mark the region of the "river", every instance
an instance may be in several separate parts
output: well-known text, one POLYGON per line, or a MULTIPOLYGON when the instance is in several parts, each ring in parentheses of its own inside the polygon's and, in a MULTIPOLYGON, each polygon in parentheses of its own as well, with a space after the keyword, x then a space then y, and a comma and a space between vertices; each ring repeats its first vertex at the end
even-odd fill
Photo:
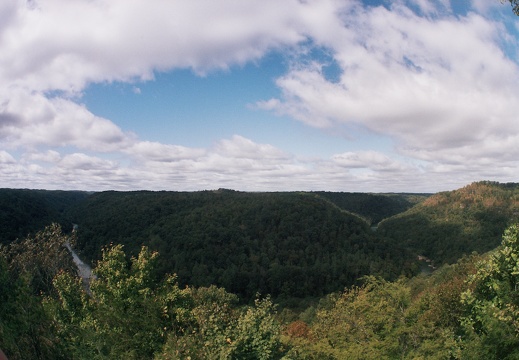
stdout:
POLYGON ((72 248, 69 242, 65 242, 65 247, 69 250, 73 257, 73 260, 76 265, 78 269, 78 275, 82 278, 84 282, 89 283, 90 280, 93 276, 91 267, 87 264, 82 261, 77 254, 72 248))

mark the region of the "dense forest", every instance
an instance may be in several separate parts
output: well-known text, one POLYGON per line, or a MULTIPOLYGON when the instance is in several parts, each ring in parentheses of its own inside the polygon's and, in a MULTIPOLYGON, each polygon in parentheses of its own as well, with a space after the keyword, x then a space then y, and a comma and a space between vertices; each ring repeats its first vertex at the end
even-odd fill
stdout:
POLYGON ((46 226, 54 222, 59 223, 65 223, 68 210, 80 202, 88 197, 89 193, 76 191, 52 191, 20 189, 0 189, 0 244, 7 244, 18 238, 23 238, 30 234, 41 230, 46 226))
POLYGON ((367 222, 372 225, 376 225, 382 220, 403 212, 411 208, 418 203, 424 200, 432 194, 376 194, 356 193, 334 192, 314 192, 320 197, 329 200, 343 210, 353 213, 361 217, 367 222))
POLYGON ((519 184, 514 183, 502 184, 491 182, 477 182, 455 191, 443 192, 434 195, 405 212, 384 220, 379 224, 378 232, 390 239, 392 243, 405 247, 412 252, 424 255, 439 264, 446 263, 453 263, 463 255, 475 251, 482 253, 493 249, 499 245, 502 233, 508 225, 519 222, 519 184))
POLYGON ((349 213, 313 194, 305 193, 249 193, 221 190, 192 193, 160 192, 132 192, 128 193, 106 192, 92 195, 71 213, 75 223, 79 224, 78 246, 88 258, 96 258, 101 248, 110 243, 122 244, 131 255, 136 255, 143 244, 160 253, 159 267, 162 273, 177 273, 182 285, 189 284, 200 286, 216 285, 251 301, 257 292, 299 303, 301 298, 321 296, 353 284, 361 276, 371 274, 390 279, 415 273, 417 269, 413 256, 397 245, 388 246, 386 240, 373 234, 368 224, 358 216, 349 213))
POLYGON ((381 219, 381 214, 393 215, 410 208, 419 196, 403 194, 319 193, 290 192, 286 193, 246 193, 222 189, 215 191, 187 192, 161 192, 139 191, 132 192, 70 193, 68 202, 63 200, 68 192, 51 192, 5 189, 0 191, 0 200, 12 206, 5 214, 20 213, 20 221, 12 223, 12 230, 6 222, 3 241, 7 243, 15 239, 14 234, 25 232, 24 236, 54 221, 61 224, 65 232, 70 231, 73 224, 78 224, 77 247, 85 261, 94 262, 100 259, 102 247, 112 243, 125 244, 125 251, 131 256, 136 255, 143 244, 162 255, 158 265, 161 274, 177 273, 181 285, 209 286, 216 285, 238 295, 242 301, 252 301, 257 293, 267 294, 292 306, 301 305, 302 298, 309 300, 354 284, 361 276, 370 274, 393 280, 402 275, 409 276, 417 273, 418 267, 413 254, 373 233, 368 219, 381 219), (36 210, 27 213, 18 204, 30 204, 31 196, 37 199, 36 210), (18 224, 28 224, 24 229, 18 224))
POLYGON ((372 194, 304 192, 280 193, 246 193, 227 190, 195 192, 107 192, 97 193, 0 190, 2 219, 14 218, 17 222, 4 221, 0 250, 0 347, 10 359, 441 359, 514 359, 519 357, 519 302, 515 293, 518 282, 519 229, 517 225, 519 209, 519 185, 479 182, 455 191, 435 194, 372 194), (92 266, 96 277, 87 282, 79 278, 65 243, 71 243, 92 266), (434 259, 436 271, 420 272, 417 254, 434 259), (28 211, 33 200, 37 210, 28 211))

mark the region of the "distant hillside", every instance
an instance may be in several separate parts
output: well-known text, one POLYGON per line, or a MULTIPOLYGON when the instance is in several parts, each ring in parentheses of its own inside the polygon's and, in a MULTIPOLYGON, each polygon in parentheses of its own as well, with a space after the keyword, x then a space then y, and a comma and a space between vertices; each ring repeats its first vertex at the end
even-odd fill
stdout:
POLYGON ((435 194, 406 212, 382 221, 378 229, 378 233, 391 238, 394 243, 407 247, 410 251, 427 256, 438 263, 446 262, 453 263, 464 254, 468 254, 474 251, 482 253, 493 249, 500 244, 502 232, 510 224, 519 221, 519 184, 512 183, 506 184, 501 184, 493 182, 477 182, 458 190, 435 194))
POLYGON ((427 198, 432 194, 397 194, 399 193, 387 194, 357 193, 341 192, 314 192, 321 197, 327 199, 342 209, 360 216, 366 220, 371 225, 375 225, 384 219, 406 211, 427 198))
MULTIPOLYGON (((0 189, 0 243, 8 243, 18 238, 24 238, 29 234, 41 230, 46 226, 54 222, 63 223, 67 223, 66 214, 67 210, 87 197, 89 193, 76 191, 54 191, 38 190, 16 189, 0 189)), ((72 225, 66 224, 67 227, 72 225)))
POLYGON ((160 252, 160 272, 176 272, 181 283, 202 286, 216 284, 249 300, 258 292, 285 299, 320 296, 352 284, 361 276, 371 274, 393 279, 403 274, 409 275, 417 272, 416 255, 424 255, 439 264, 443 262, 453 263, 464 254, 476 251, 482 253, 495 248, 500 242, 503 231, 510 223, 519 221, 519 184, 502 184, 480 181, 455 191, 434 194, 374 194, 321 192, 247 193, 227 190, 192 192, 153 192, 149 191, 88 193, 84 192, 0 189, 0 243, 7 243, 41 229, 53 222, 61 223, 67 232, 73 222, 79 225, 78 246, 87 261, 99 259, 102 247, 110 243, 124 243, 127 253, 136 254, 142 244, 160 252), (369 228, 376 223, 378 227, 376 233, 369 228))
POLYGON ((319 296, 352 284, 361 276, 374 273, 389 278, 412 273, 416 268, 414 260, 397 245, 390 245, 373 234, 366 223, 356 216, 345 213, 336 206, 312 194, 304 193, 246 193, 224 190, 196 192, 106 192, 93 194, 75 208, 70 215, 79 226, 79 246, 87 257, 97 258, 101 247, 112 242, 125 244, 127 252, 135 254, 143 243, 160 252, 161 271, 177 273, 182 284, 201 286, 216 284, 248 300, 258 292, 284 298, 319 296))

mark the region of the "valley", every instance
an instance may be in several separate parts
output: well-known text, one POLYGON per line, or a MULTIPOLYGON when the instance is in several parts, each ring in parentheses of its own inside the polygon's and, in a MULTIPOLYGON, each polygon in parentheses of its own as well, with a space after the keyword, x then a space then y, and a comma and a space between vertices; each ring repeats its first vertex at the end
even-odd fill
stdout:
POLYGON ((490 354, 498 347, 507 349, 500 353, 516 353, 503 343, 515 344, 513 298, 506 294, 518 280, 506 265, 494 267, 500 274, 484 273, 485 264, 494 261, 507 265, 519 250, 514 224, 519 223, 519 185, 484 182, 473 183, 455 191, 432 194, 388 194, 309 192, 249 193, 223 189, 197 192, 154 192, 148 191, 87 193, 34 190, 0 189, 0 256, 0 284, 3 304, 11 304, 0 311, 0 336, 9 327, 17 330, 0 340, 0 346, 12 359, 25 358, 36 351, 49 352, 41 358, 89 358, 99 350, 107 358, 132 357, 126 348, 115 347, 123 328, 128 337, 127 345, 140 358, 166 359, 175 352, 181 358, 207 358, 221 352, 223 358, 243 358, 244 354, 270 353, 269 359, 418 358, 439 359, 500 358, 490 354), (83 271, 93 271, 92 287, 85 290, 72 261, 83 271), (488 297, 484 286, 498 280, 500 292, 488 297), (39 335, 28 335, 35 321, 40 322, 39 335), (85 343, 85 347, 63 347, 63 341, 85 343), (16 345, 20 337, 33 344, 22 349, 16 345), (31 312, 21 315, 24 302, 32 302, 31 312), (511 335, 495 339, 501 329, 508 329, 511 335), (476 313, 482 309, 502 309, 500 313, 476 313), (15 326, 7 312, 18 315, 15 326), (46 346, 37 340, 46 335, 46 346))

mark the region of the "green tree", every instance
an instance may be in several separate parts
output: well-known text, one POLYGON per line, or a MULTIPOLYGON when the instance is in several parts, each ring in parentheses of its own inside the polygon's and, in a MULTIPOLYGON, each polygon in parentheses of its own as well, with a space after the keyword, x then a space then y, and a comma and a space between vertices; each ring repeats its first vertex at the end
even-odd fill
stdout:
POLYGON ((264 299, 256 299, 254 307, 248 308, 245 312, 241 314, 234 326, 229 329, 228 334, 228 341, 230 345, 227 359, 262 360, 269 360, 280 359, 283 355, 285 351, 280 340, 280 326, 274 317, 275 313, 275 308, 270 298, 268 297, 264 299))
POLYGON ((156 359, 187 359, 196 360, 217 359, 270 360, 281 359, 286 352, 282 343, 280 335, 281 328, 275 317, 275 308, 270 298, 256 299, 254 306, 237 309, 231 305, 237 301, 236 296, 228 293, 223 289, 213 286, 206 288, 190 289, 195 305, 191 312, 193 323, 190 329, 183 334, 171 333, 160 356, 156 356, 156 359))
POLYGON ((466 314, 463 321, 467 329, 467 339, 471 345, 466 345, 466 352, 470 354, 477 353, 481 358, 490 359, 519 359, 519 225, 515 224, 509 227, 504 233, 501 247, 499 248, 478 264, 477 272, 468 279, 472 288, 462 294, 462 301, 466 309, 466 314))
POLYGON ((457 346, 453 332, 448 328, 437 328, 434 323, 423 316, 428 304, 412 300, 411 290, 404 280, 389 282, 373 277, 366 277, 364 286, 353 287, 334 299, 332 305, 319 310, 311 327, 311 340, 306 342, 296 341, 292 353, 298 354, 299 358, 318 359, 447 359, 456 358, 457 346))
POLYGON ((9 271, 4 259, 0 256, 0 347, 11 360, 38 359, 61 359, 58 342, 49 325, 50 321, 46 316, 41 305, 39 296, 34 294, 28 278, 9 271))
POLYGON ((0 247, 0 252, 6 260, 10 271, 14 273, 23 274, 29 278, 33 290, 37 295, 41 292, 49 293, 52 288, 52 279, 62 270, 75 271, 76 268, 73 262, 72 257, 68 249, 64 246, 66 242, 74 243, 75 237, 63 234, 61 227, 57 224, 53 224, 38 232, 34 236, 30 236, 22 240, 18 240, 4 247, 0 247))
POLYGON ((220 359, 225 358, 226 350, 229 344, 227 340, 226 333, 228 327, 236 318, 235 306, 238 301, 238 297, 225 291, 224 289, 213 285, 209 287, 194 288, 188 287, 186 291, 192 299, 193 303, 189 318, 189 325, 183 332, 173 332, 168 335, 168 339, 160 355, 156 355, 156 359, 215 359, 220 359))
POLYGON ((73 359, 151 359, 164 343, 168 332, 183 332, 185 316, 188 312, 189 296, 177 287, 175 277, 168 277, 160 282, 154 275, 155 264, 158 254, 151 252, 144 246, 138 256, 128 261, 121 245, 103 249, 103 256, 94 270, 96 278, 91 281, 89 295, 82 287, 80 279, 65 272, 60 273, 53 282, 58 295, 56 299, 47 298, 46 309, 54 318, 57 330, 64 343, 69 344, 68 351, 73 359))
POLYGON ((51 320, 45 312, 41 304, 42 292, 48 294, 52 292, 52 279, 62 268, 73 269, 72 257, 63 245, 68 239, 61 231, 60 227, 54 224, 39 232, 35 235, 0 248, 0 347, 11 360, 22 359, 58 359, 63 358, 62 347, 51 326, 51 320))

